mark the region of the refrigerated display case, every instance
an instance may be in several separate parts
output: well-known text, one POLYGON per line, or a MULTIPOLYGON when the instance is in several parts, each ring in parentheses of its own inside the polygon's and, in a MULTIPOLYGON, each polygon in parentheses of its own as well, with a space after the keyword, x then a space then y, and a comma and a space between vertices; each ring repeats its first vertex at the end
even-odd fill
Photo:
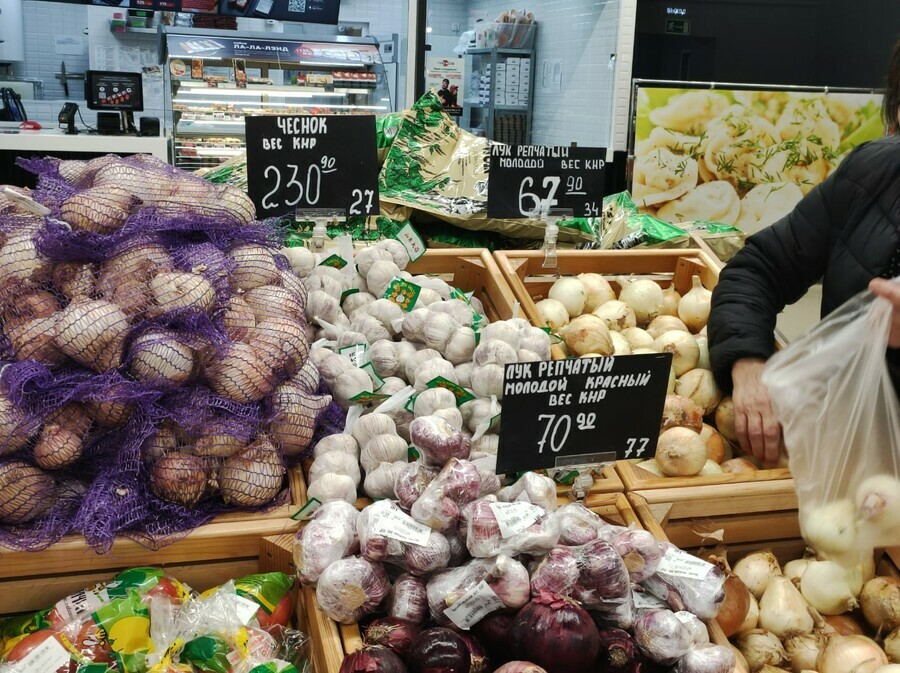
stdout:
POLYGON ((163 35, 167 83, 167 105, 171 123, 174 164, 188 170, 216 165, 242 152, 245 147, 244 117, 250 115, 308 114, 383 114, 392 111, 391 94, 378 43, 374 38, 322 37, 310 42, 267 35, 237 36, 231 31, 180 32, 178 28, 168 28, 163 35))

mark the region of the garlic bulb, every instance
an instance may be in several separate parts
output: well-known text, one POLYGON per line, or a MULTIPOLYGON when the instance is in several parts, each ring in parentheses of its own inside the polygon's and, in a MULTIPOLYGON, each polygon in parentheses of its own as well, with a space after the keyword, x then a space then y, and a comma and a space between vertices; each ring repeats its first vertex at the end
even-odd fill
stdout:
POLYGON ((536 308, 542 320, 555 332, 568 323, 569 317, 568 312, 564 305, 557 300, 551 299, 545 299, 536 303, 536 308))
POLYGON ((346 297, 343 302, 342 308, 344 312, 348 317, 352 317, 355 312, 364 308, 372 303, 376 300, 374 296, 366 292, 361 291, 357 293, 351 294, 346 297))
POLYGON ((414 413, 415 417, 427 416, 433 414, 440 409, 452 408, 456 408, 456 399, 454 394, 450 391, 444 388, 439 388, 428 389, 424 391, 415 398, 414 409, 414 413))
POLYGON ((578 356, 594 353, 602 355, 613 355, 614 347, 607 324, 603 319, 593 314, 586 314, 574 319, 559 332, 564 340, 569 352, 578 356))
POLYGON ((807 604, 803 597, 790 580, 781 575, 777 575, 770 578, 759 604, 759 626, 782 639, 791 634, 812 632, 814 624, 808 610, 807 604))
POLYGON ((404 315, 401 330, 403 338, 413 342, 424 343, 425 338, 424 333, 426 321, 430 314, 430 310, 423 308, 417 308, 410 312, 404 315))
POLYGON ((279 271, 272 253, 265 247, 253 244, 244 244, 234 248, 227 254, 234 265, 229 275, 229 282, 232 290, 250 290, 265 285, 275 284, 279 277, 279 271))
POLYGON ((320 290, 315 290, 308 293, 305 312, 306 318, 311 322, 318 318, 327 322, 332 323, 337 322, 338 318, 342 313, 338 300, 326 293, 320 290))
POLYGON ((374 470, 367 474, 364 484, 364 490, 367 495, 372 498, 385 499, 391 499, 395 498, 394 485, 402 472, 406 469, 407 464, 406 460, 402 462, 398 461, 393 463, 383 463, 374 470))
POLYGON ((343 408, 347 409, 351 404, 351 399, 365 392, 373 393, 373 382, 367 373, 360 369, 353 368, 340 374, 336 379, 332 389, 335 401, 343 408))
POLYGON ((663 334, 655 340, 653 349, 661 353, 673 353, 672 367, 676 376, 680 377, 687 372, 696 368, 700 355, 699 348, 695 339, 690 333, 674 330, 663 334))
POLYGON ((425 390, 431 382, 440 377, 448 380, 454 383, 458 383, 456 379, 455 370, 452 364, 441 358, 434 358, 427 361, 416 370, 416 375, 413 382, 416 392, 421 392, 425 390))
POLYGON ((337 347, 339 350, 350 346, 359 345, 364 345, 368 348, 370 346, 367 336, 359 332, 349 331, 342 333, 338 338, 337 343, 337 347))
MULTIPOLYGON (((354 368, 354 365, 348 357, 334 353, 322 348, 319 352, 326 353, 325 357, 318 362, 318 368, 323 379, 327 383, 329 387, 333 387, 336 380, 341 374, 354 368)), ((313 353, 318 352, 314 348, 313 353)))
POLYGON ((681 296, 674 287, 674 285, 671 285, 663 291, 664 298, 663 305, 660 315, 673 316, 677 316, 678 315, 677 311, 681 296))
POLYGON ((498 339, 493 339, 487 340, 482 335, 482 340, 473 352, 472 361, 476 367, 491 364, 504 365, 514 363, 518 361, 516 349, 506 342, 498 339))
POLYGON ((379 298, 383 297, 388 287, 393 280, 400 275, 400 268, 392 261, 379 260, 373 263, 366 275, 366 282, 369 289, 370 293, 379 298))
POLYGON ((462 431, 463 421, 462 414, 456 406, 438 409, 433 414, 433 415, 446 421, 455 431, 462 431))
POLYGON ((404 319, 405 314, 398 304, 392 301, 385 299, 379 299, 367 305, 365 309, 368 314, 379 321, 392 336, 400 331, 394 328, 394 322, 404 319))
POLYGON ((695 368, 685 373, 678 379, 675 390, 676 394, 690 399, 701 408, 703 417, 712 413, 721 400, 722 394, 716 383, 712 372, 706 369, 695 368))
POLYGON ((11 235, 0 248, 0 286, 7 287, 20 287, 25 284, 45 282, 50 276, 52 269, 51 261, 39 253, 32 233, 25 232, 11 235))
POLYGON ((178 334, 170 330, 152 329, 144 332, 131 342, 129 371, 137 380, 147 383, 164 386, 177 386, 186 382, 192 375, 195 363, 194 351, 179 339, 178 334))
POLYGON ((386 239, 378 242, 377 247, 385 250, 390 254, 393 261, 400 269, 405 269, 411 260, 408 252, 404 246, 397 239, 386 239))
POLYGON ((445 281, 438 277, 432 276, 419 275, 410 278, 413 282, 421 287, 437 294, 440 300, 448 300, 453 290, 453 288, 445 281))
POLYGON ((317 480, 310 483, 307 489, 307 495, 309 499, 316 499, 323 503, 337 500, 341 500, 351 504, 355 503, 358 497, 356 487, 352 478, 345 475, 333 474, 324 474, 317 480))
POLYGON ((423 334, 426 347, 439 351, 443 351, 450 339, 461 325, 453 318, 446 314, 431 312, 424 326, 423 334))
POLYGON ((473 453, 476 452, 495 455, 498 453, 499 443, 499 436, 495 434, 485 434, 477 440, 473 440, 472 447, 473 453))
POLYGON ((655 281, 644 279, 633 280, 625 279, 620 281, 621 289, 618 299, 625 303, 632 310, 639 325, 646 325, 661 314, 665 299, 663 291, 655 281))
POLYGON ((391 334, 379 320, 370 315, 357 312, 349 324, 352 331, 359 332, 365 335, 371 345, 372 344, 382 340, 391 340, 391 334))
POLYGON ((360 458, 363 467, 367 473, 374 471, 382 463, 391 463, 408 460, 408 443, 395 434, 384 434, 373 437, 363 447, 360 458))
POLYGON ((704 288, 699 277, 695 275, 692 280, 693 288, 683 296, 678 306, 678 316, 693 333, 697 333, 706 326, 710 312, 712 292, 704 288))
POLYGON ((569 317, 573 318, 579 316, 583 313, 587 296, 587 290, 580 280, 569 277, 565 277, 556 281, 551 287, 548 294, 549 298, 559 301, 564 305, 568 313, 569 317))
POLYGON ((367 356, 377 374, 382 378, 393 377, 397 372, 400 367, 400 362, 398 352, 398 347, 396 343, 388 340, 382 340, 372 344, 367 352, 367 356))
POLYGON ((406 380, 412 383, 416 380, 418 370, 427 362, 434 359, 443 359, 441 355, 438 351, 426 348, 416 352, 409 357, 400 359, 404 366, 404 371, 406 380))
POLYGON ((373 247, 365 248, 357 252, 354 259, 358 270, 364 276, 368 274, 373 264, 379 261, 393 262, 393 257, 389 251, 381 247, 375 246, 373 247))
POLYGON ((347 476, 353 479, 355 487, 361 482, 361 475, 358 462, 355 457, 349 454, 338 451, 333 451, 322 454, 314 460, 309 470, 309 478, 310 482, 314 482, 326 474, 339 474, 347 476))
POLYGON ((543 360, 540 354, 524 349, 520 349, 517 353, 517 358, 518 362, 539 362, 543 360))
POLYGON ((653 348, 654 338, 649 333, 643 329, 636 327, 624 329, 621 333, 629 343, 632 349, 643 348, 653 348))
POLYGON ((286 470, 279 452, 265 436, 261 435, 256 441, 241 452, 225 460, 219 472, 218 479, 220 491, 225 502, 247 507, 258 507, 271 501, 281 490, 286 470))
POLYGON ((454 367, 459 386, 467 389, 471 389, 471 376, 473 371, 474 365, 472 362, 465 362, 454 367))
POLYGON ((187 309, 199 311, 209 311, 215 303, 215 290, 203 276, 191 273, 175 272, 161 273, 149 281, 148 286, 154 301, 160 312, 165 312, 183 309, 187 309))
POLYGON ((584 309, 585 312, 592 312, 600 306, 608 302, 616 299, 616 294, 609 282, 601 275, 594 273, 583 273, 578 276, 586 291, 586 299, 584 309))
POLYGON ((273 370, 293 375, 303 366, 307 359, 309 348, 309 342, 305 331, 299 322, 284 318, 271 318, 257 324, 252 331, 248 342, 257 350, 273 370))
POLYGON ((471 379, 473 392, 479 397, 488 397, 495 396, 499 401, 503 396, 503 387, 505 376, 504 368, 496 364, 489 364, 475 367, 474 366, 471 379))
POLYGON ((622 331, 632 327, 636 327, 637 323, 636 317, 633 310, 626 304, 622 301, 614 300, 606 303, 594 310, 591 314, 603 320, 609 330, 622 331))
POLYGON ((429 310, 447 314, 453 318, 462 326, 472 326, 474 316, 473 311, 466 302, 459 299, 450 299, 450 300, 430 305, 429 310))
POLYGON ((313 270, 317 266, 318 262, 316 255, 306 248, 302 247, 281 248, 280 253, 290 261, 292 272, 300 278, 306 278, 313 270))
POLYGON ((441 302, 442 298, 437 291, 427 288, 423 288, 420 292, 419 296, 416 302, 415 306, 420 307, 427 307, 441 302))
POLYGON ((474 330, 468 326, 461 326, 452 335, 446 345, 444 351, 447 360, 455 365, 459 365, 471 361, 476 347, 476 336, 474 330))
POLYGON ((550 336, 544 331, 538 328, 530 328, 527 332, 521 336, 518 347, 522 350, 527 350, 538 354, 541 360, 550 360, 551 345, 550 336))
POLYGON ((380 413, 372 413, 360 417, 353 426, 352 431, 352 435, 360 447, 365 446, 365 444, 375 436, 386 434, 396 434, 396 426, 394 421, 390 416, 380 413))
POLYGON ((674 316, 662 315, 652 321, 647 328, 647 333, 655 340, 663 334, 670 331, 680 331, 688 333, 689 331, 686 325, 678 318, 674 316))
MULTIPOLYGON (((335 278, 332 276, 314 272, 306 280, 306 284, 309 291, 320 291, 339 301, 344 291, 344 284, 342 278, 335 278)), ((316 270, 323 269, 338 271, 329 267, 318 266, 316 270)))
POLYGON ((497 340, 505 342, 515 350, 519 347, 519 326, 512 320, 493 323, 486 326, 481 330, 481 341, 488 341, 497 340))

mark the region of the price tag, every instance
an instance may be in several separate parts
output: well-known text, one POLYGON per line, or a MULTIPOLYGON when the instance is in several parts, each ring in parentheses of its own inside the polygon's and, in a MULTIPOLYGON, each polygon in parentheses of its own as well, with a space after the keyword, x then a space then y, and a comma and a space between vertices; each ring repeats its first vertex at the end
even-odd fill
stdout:
POLYGON ((571 209, 576 217, 601 217, 605 179, 606 149, 574 147, 520 146, 493 144, 491 148, 488 200, 488 216, 492 218, 526 218, 545 209, 571 209))
POLYGON ((496 502, 489 505, 498 522, 502 538, 509 538, 522 532, 538 521, 545 512, 541 507, 525 502, 516 502, 508 503, 496 502))
POLYGON ((333 208, 343 210, 350 216, 370 216, 379 214, 378 172, 375 118, 369 115, 305 115, 301 116, 246 116, 248 192, 255 205, 260 218, 283 215, 299 208, 333 208))
POLYGON ((306 521, 310 520, 316 511, 321 507, 322 503, 316 498, 312 498, 297 512, 291 516, 291 520, 306 521))
POLYGON ((711 564, 687 553, 674 548, 669 548, 662 558, 658 567, 657 572, 675 577, 679 577, 696 580, 704 580, 714 566, 711 564))
POLYGON ((667 609, 668 605, 652 594, 635 591, 632 591, 632 601, 635 608, 642 609, 667 609))
POLYGON ((340 270, 347 266, 347 261, 341 257, 337 255, 331 255, 320 263, 319 266, 324 266, 334 268, 340 270))
POLYGON ((387 299, 397 304, 403 311, 410 312, 414 309, 422 288, 416 284, 401 278, 394 278, 386 289, 383 298, 387 299))
POLYGON ((82 590, 63 599, 55 604, 55 609, 65 622, 73 622, 88 614, 92 613, 102 606, 109 602, 109 596, 106 589, 92 590, 82 590))
POLYGON ((432 530, 426 525, 418 523, 408 515, 394 507, 385 507, 378 511, 373 513, 372 531, 376 535, 392 538, 404 543, 422 546, 426 545, 432 530))
POLYGON ((411 262, 415 262, 425 254, 426 248, 424 241, 411 223, 407 222, 397 233, 396 238, 405 248, 410 258, 411 262))
POLYGON ((449 608, 444 613, 458 628, 467 630, 491 613, 504 608, 504 604, 486 582, 482 581, 465 594, 449 608))
POLYGON ((617 459, 652 458, 655 452, 666 394, 672 354, 654 354, 618 357, 580 358, 555 361, 514 363, 506 366, 497 468, 498 475, 531 470, 607 463, 617 459))
POLYGON ((71 657, 61 643, 54 637, 50 637, 29 653, 10 669, 16 673, 53 673, 65 665, 69 664, 71 657))
POLYGON ((360 368, 364 366, 368 361, 366 354, 367 352, 367 346, 364 344, 355 344, 339 349, 339 355, 347 356, 353 364, 354 367, 360 368))

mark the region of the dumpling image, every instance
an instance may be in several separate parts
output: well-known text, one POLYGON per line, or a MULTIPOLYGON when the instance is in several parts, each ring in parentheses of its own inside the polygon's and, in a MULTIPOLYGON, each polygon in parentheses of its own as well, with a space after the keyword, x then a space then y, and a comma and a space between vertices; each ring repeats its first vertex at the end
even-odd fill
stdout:
POLYGON ((737 90, 732 92, 734 97, 737 102, 749 108, 752 108, 753 112, 762 116, 772 123, 776 122, 780 117, 785 107, 790 100, 792 94, 781 91, 747 91, 737 90))
POLYGON ((694 91, 672 96, 666 106, 651 111, 649 117, 651 122, 656 126, 693 135, 700 135, 708 121, 720 115, 729 105, 728 99, 723 95, 718 93, 702 91, 694 91))
POLYGON ((822 147, 812 143, 791 140, 782 142, 775 146, 756 152, 754 160, 750 162, 747 178, 748 182, 755 184, 790 182, 798 186, 805 196, 818 184, 824 181, 833 169, 833 165, 823 154, 822 147))
POLYGON ((755 187, 741 200, 741 213, 736 225, 748 234, 754 233, 774 223, 792 211, 795 206, 803 197, 803 193, 797 185, 786 182, 762 184, 755 187))
POLYGON ((741 210, 741 201, 735 189, 728 181, 716 181, 703 184, 685 195, 660 207, 656 216, 660 219, 673 223, 701 220, 708 220, 733 225, 738 220, 741 210))
POLYGON ((739 105, 733 105, 724 114, 709 123, 707 148, 703 160, 707 170, 719 180, 727 180, 737 187, 744 187, 748 182, 752 163, 759 161, 758 153, 778 143, 779 137, 777 131, 773 125, 761 116, 755 114, 749 109, 739 105))
POLYGON ((820 153, 823 147, 836 148, 840 145, 841 135, 839 126, 831 117, 825 105, 820 98, 803 98, 793 100, 788 104, 776 125, 781 139, 785 141, 796 140, 818 146, 820 153))
POLYGON ((676 154, 686 155, 696 158, 702 154, 705 147, 706 136, 695 136, 677 132, 666 128, 657 127, 652 130, 648 139, 638 144, 636 150, 636 156, 642 156, 660 148, 666 148, 676 154))
POLYGON ((687 193, 697 185, 698 177, 698 162, 688 156, 680 156, 664 148, 660 148, 635 160, 632 191, 634 201, 639 207, 652 206, 671 201, 687 193))

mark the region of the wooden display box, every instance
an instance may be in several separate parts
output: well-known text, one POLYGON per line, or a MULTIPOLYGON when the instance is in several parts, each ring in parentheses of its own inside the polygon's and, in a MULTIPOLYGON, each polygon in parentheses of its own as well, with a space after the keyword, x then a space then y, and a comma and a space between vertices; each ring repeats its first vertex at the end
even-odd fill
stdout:
POLYGON ((0 548, 0 613, 38 609, 46 604, 46 597, 60 587, 83 588, 78 583, 83 573, 93 573, 109 577, 124 568, 135 566, 168 566, 173 564, 190 568, 199 564, 210 568, 221 567, 221 576, 237 567, 255 564, 258 558, 260 541, 263 537, 296 531, 300 524, 289 518, 307 501, 305 482, 299 468, 289 471, 290 502, 269 511, 228 513, 218 517, 208 524, 199 527, 172 543, 153 551, 131 539, 119 537, 107 554, 99 554, 89 547, 83 537, 72 535, 40 552, 25 552, 0 548))
MULTIPOLYGON (((362 639, 358 625, 342 625, 329 618, 318 607, 314 588, 302 588, 299 593, 297 623, 307 628, 313 644, 312 656, 316 673, 337 673, 346 654, 354 652, 362 647, 362 639)), ((294 535, 280 535, 264 539, 261 548, 261 567, 268 572, 277 570, 293 575, 297 575, 293 555, 294 535)), ((593 495, 589 507, 610 523, 641 528, 641 523, 624 494, 593 495)))
MULTIPOLYGON (((671 283, 682 296, 692 287, 692 277, 697 274, 705 288, 712 290, 718 282, 719 272, 723 265, 714 257, 701 250, 677 249, 671 250, 597 251, 561 251, 557 253, 558 269, 543 269, 545 255, 543 251, 517 251, 495 252, 495 258, 499 267, 532 324, 542 327, 547 326, 536 309, 536 302, 547 297, 550 288, 559 276, 573 276, 582 273, 596 273, 606 276, 617 292, 620 288, 616 277, 623 276, 653 279, 666 289, 671 283)), ((626 492, 656 489, 724 484, 764 483, 776 480, 790 480, 790 470, 782 468, 743 473, 689 477, 658 477, 626 461, 617 461, 616 469, 626 492)), ((557 346, 552 348, 554 359, 565 359, 565 353, 557 346)))

